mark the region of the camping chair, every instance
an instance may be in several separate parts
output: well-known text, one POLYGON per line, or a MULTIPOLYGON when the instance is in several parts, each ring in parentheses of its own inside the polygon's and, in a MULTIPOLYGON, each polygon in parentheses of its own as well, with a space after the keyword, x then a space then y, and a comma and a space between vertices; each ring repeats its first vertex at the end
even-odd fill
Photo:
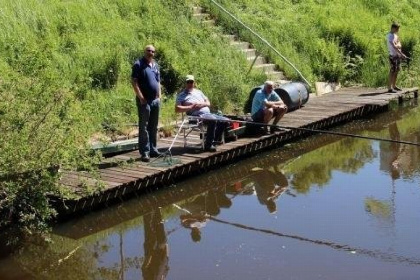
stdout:
POLYGON ((204 149, 206 132, 206 126, 203 122, 203 120, 199 119, 191 118, 184 113, 181 113, 181 123, 176 125, 180 130, 180 134, 183 138, 184 146, 184 148, 188 146, 188 140, 189 138, 193 138, 193 134, 198 134, 200 139, 200 145, 202 149, 204 149))

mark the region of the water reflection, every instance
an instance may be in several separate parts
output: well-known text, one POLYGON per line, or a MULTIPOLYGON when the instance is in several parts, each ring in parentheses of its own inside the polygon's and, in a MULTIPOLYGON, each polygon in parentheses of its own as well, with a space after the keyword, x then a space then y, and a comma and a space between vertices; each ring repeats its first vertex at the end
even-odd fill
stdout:
POLYGON ((258 200, 261 205, 265 205, 269 213, 274 214, 277 210, 276 199, 287 189, 288 185, 288 181, 284 174, 280 171, 278 166, 274 166, 273 170, 257 168, 254 167, 252 177, 245 182, 251 185, 254 189, 258 200))
POLYGON ((168 262, 169 252, 166 234, 160 208, 156 208, 153 212, 146 213, 143 217, 144 225, 144 258, 142 266, 142 271, 143 279, 149 280, 150 279, 165 279, 169 269, 168 262))
MULTIPOLYGON (((30 244, 9 258, 0 260, 0 275, 6 279, 185 279, 206 278, 204 274, 191 274, 195 271, 208 271, 207 279, 222 278, 214 267, 214 263, 208 264, 203 259, 222 258, 225 251, 216 249, 228 247, 240 240, 245 244, 256 244, 248 255, 261 255, 273 271, 262 269, 253 262, 243 262, 243 266, 238 266, 245 253, 231 261, 225 271, 233 270, 237 273, 255 265, 256 275, 244 275, 247 279, 266 278, 277 278, 278 273, 295 277, 303 269, 298 263, 306 264, 324 258, 334 262, 337 258, 343 263, 357 264, 349 255, 362 255, 357 265, 368 262, 366 270, 372 269, 372 265, 387 268, 402 264, 417 268, 420 264, 419 258, 404 241, 407 236, 413 240, 415 234, 403 228, 419 224, 396 211, 397 204, 402 208, 405 203, 398 204, 398 185, 402 178, 418 182, 420 151, 417 147, 393 143, 377 142, 326 135, 320 135, 187 181, 176 186, 128 201, 120 205, 94 213, 58 226, 54 231, 53 244, 30 244), (388 245, 390 238, 378 236, 377 231, 370 231, 363 219, 367 216, 371 216, 393 228, 392 237, 408 248, 399 250, 388 245), (291 266, 296 265, 296 270, 283 266, 281 271, 276 271, 277 263, 270 265, 277 259, 287 262, 291 266), (313 195, 313 191, 320 189, 331 192, 327 198, 313 195), (284 245, 297 251, 289 250, 282 258, 278 258, 284 245), (402 226, 403 238, 396 229, 398 217, 402 226), (378 168, 390 183, 388 189, 383 177, 379 176, 378 168), (345 189, 340 186, 353 187, 346 195, 341 194, 345 189), (358 180, 358 184, 347 184, 349 180, 358 180), (357 174, 362 172, 368 173, 361 179, 357 174), (376 179, 381 186, 374 189, 376 179), (346 210, 344 204, 355 205, 346 210), (360 181, 369 186, 361 188, 360 181), (391 262, 391 266, 387 266, 382 262, 391 262), (376 244, 381 237, 384 243, 376 244), (360 231, 363 236, 356 239, 360 231), (183 273, 186 266, 190 271, 183 273)), ((416 121, 420 112, 403 110, 377 117, 374 121, 365 120, 340 128, 342 132, 360 134, 362 129, 368 130, 367 135, 418 142, 420 137, 416 121)), ((300 279, 311 279, 311 272, 300 279)), ((401 194, 410 198, 401 187, 401 194)), ((418 187, 412 193, 419 195, 418 187)))

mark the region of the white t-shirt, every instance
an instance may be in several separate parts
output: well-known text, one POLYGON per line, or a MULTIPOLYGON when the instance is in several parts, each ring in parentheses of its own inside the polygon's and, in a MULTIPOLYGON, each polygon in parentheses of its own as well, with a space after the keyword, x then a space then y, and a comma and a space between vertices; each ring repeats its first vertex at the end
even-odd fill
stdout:
POLYGON ((397 34, 389 32, 386 37, 388 50, 389 51, 389 55, 394 56, 399 56, 398 52, 395 50, 394 43, 399 44, 399 39, 397 34))
MULTIPOLYGON (((194 88, 191 92, 184 90, 178 94, 176 102, 177 105, 182 105, 184 106, 193 104, 206 102, 207 98, 202 91, 194 88)), ((207 114, 210 113, 210 108, 206 106, 207 107, 203 107, 198 110, 186 112, 188 113, 186 114, 190 114, 194 116, 199 116, 203 114, 207 114)))

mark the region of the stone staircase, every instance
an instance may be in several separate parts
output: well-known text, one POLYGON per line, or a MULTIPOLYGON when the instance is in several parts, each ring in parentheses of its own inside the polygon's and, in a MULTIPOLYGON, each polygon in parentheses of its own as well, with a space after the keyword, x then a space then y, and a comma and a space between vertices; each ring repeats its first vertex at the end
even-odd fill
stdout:
MULTIPOLYGON (((253 69, 255 71, 259 71, 265 74, 268 80, 271 80, 278 84, 282 84, 290 82, 285 76, 283 72, 279 70, 277 65, 271 63, 254 48, 252 46, 249 42, 241 41, 234 35, 226 34, 227 35, 222 35, 230 44, 235 47, 244 54, 250 65, 254 62, 253 69)), ((216 25, 215 20, 212 19, 210 14, 206 13, 202 7, 195 6, 197 7, 193 7, 193 18, 202 23, 203 25, 211 27, 216 25)))

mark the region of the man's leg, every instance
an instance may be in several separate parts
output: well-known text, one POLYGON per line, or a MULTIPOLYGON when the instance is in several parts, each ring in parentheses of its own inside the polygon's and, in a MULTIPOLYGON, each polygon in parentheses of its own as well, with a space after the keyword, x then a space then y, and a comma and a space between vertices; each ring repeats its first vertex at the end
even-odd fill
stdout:
POLYGON ((149 104, 142 104, 138 103, 139 125, 139 132, 138 141, 139 151, 142 157, 143 156, 148 156, 150 151, 149 141, 149 137, 147 129, 149 121, 150 113, 150 108, 149 104))
MULTIPOLYGON (((264 124, 268 124, 271 119, 273 118, 274 112, 273 108, 265 108, 263 112, 264 112, 264 116, 263 121, 264 124)), ((269 132, 268 128, 269 128, 268 126, 264 126, 264 130, 266 134, 267 133, 269 132)))
POLYGON ((211 114, 206 114, 201 116, 204 120, 204 122, 206 125, 207 126, 206 133, 205 145, 204 146, 205 150, 215 151, 215 148, 213 144, 215 138, 216 124, 216 119, 215 115, 211 114))
POLYGON ((277 108, 275 109, 274 112, 275 117, 273 123, 273 125, 276 125, 279 121, 285 114, 287 111, 287 107, 285 106, 281 106, 283 107, 277 108))
POLYGON ((399 72, 398 69, 393 73, 393 79, 392 88, 395 89, 397 88, 396 84, 397 78, 399 72))
POLYGON ((270 127, 270 132, 273 133, 279 130, 276 126, 279 121, 284 115, 287 111, 287 107, 285 106, 281 106, 283 107, 275 108, 274 111, 274 119, 272 125, 274 125, 270 127))
POLYGON ((390 69, 388 79, 388 90, 392 90, 393 89, 393 85, 394 75, 392 69, 390 69))
POLYGON ((150 155, 153 156, 160 154, 157 148, 157 130, 159 118, 160 104, 159 100, 155 100, 151 103, 150 108, 150 113, 148 125, 147 129, 149 137, 149 143, 150 155))
POLYGON ((264 109, 264 118, 263 122, 266 124, 270 123, 269 122, 273 117, 274 112, 272 108, 268 108, 264 109))
POLYGON ((217 141, 221 142, 222 140, 223 133, 224 133, 229 124, 229 118, 228 118, 221 116, 216 116, 217 120, 220 120, 216 123, 215 136, 215 141, 217 141))

